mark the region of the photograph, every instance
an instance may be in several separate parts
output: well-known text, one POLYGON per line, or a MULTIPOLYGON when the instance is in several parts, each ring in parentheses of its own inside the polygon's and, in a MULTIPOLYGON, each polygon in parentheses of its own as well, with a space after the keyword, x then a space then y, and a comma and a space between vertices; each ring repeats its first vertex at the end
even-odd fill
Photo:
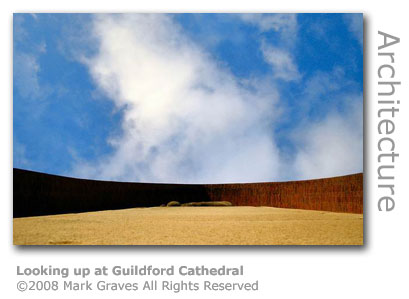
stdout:
POLYGON ((13 13, 12 18, 12 143, 12 195, 13 201, 12 234, 14 245, 199 245, 204 246, 257 245, 364 245, 364 29, 363 13, 273 13, 13 13))

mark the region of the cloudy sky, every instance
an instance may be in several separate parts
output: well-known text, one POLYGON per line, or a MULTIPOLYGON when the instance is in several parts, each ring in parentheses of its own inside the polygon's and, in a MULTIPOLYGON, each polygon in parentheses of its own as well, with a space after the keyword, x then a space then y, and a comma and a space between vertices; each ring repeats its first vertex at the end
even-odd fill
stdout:
POLYGON ((199 183, 252 182, 309 179, 363 172, 363 130, 362 126, 363 90, 363 21, 360 14, 116 14, 14 14, 13 82, 13 141, 14 167, 49 173, 76 177, 120 181, 199 183))

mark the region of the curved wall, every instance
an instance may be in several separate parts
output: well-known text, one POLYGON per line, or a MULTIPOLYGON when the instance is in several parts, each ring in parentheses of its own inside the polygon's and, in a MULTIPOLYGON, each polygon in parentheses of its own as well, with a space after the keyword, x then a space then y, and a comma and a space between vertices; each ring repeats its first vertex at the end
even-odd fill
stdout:
POLYGON ((292 208, 301 209, 356 213, 363 213, 363 173, 357 174, 330 178, 311 180, 283 182, 263 183, 212 185, 207 186, 208 193, 212 200, 224 200, 229 201, 236 205, 261 206, 269 206, 283 208, 292 208))
POLYGON ((292 208, 357 213, 363 213, 363 173, 339 177, 314 180, 269 183, 229 184, 203 185, 168 184, 131 183, 102 181, 78 179, 52 175, 18 169, 13 169, 13 217, 21 217, 117 209, 158 206, 174 200, 182 203, 196 201, 215 201, 224 200, 229 201, 236 205, 267 206, 286 208, 292 208))

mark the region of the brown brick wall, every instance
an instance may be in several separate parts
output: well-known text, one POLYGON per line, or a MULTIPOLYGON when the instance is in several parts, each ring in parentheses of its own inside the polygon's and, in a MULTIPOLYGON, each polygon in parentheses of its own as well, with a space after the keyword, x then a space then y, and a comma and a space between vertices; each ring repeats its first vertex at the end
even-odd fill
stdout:
POLYGON ((211 200, 224 200, 229 201, 236 205, 269 206, 284 208, 291 208, 340 212, 363 213, 363 173, 351 175, 313 180, 284 182, 266 183, 240 184, 205 185, 211 200))
POLYGON ((70 178, 29 171, 14 168, 13 175, 13 217, 20 217, 116 209, 158 206, 174 200, 182 203, 196 201, 229 201, 236 205, 267 206, 286 208, 308 209, 340 212, 363 213, 363 174, 358 174, 317 180, 286 182, 238 184, 202 185, 130 183, 87 180, 70 178))

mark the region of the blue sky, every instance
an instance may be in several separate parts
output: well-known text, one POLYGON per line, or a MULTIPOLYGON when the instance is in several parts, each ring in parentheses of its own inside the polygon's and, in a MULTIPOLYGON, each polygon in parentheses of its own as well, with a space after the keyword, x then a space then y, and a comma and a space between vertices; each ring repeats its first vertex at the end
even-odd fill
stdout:
POLYGON ((145 14, 105 15, 77 14, 15 14, 13 24, 13 159, 14 167, 67 176, 123 181, 209 183, 263 181, 307 179, 362 172, 363 34, 362 14, 145 14))

